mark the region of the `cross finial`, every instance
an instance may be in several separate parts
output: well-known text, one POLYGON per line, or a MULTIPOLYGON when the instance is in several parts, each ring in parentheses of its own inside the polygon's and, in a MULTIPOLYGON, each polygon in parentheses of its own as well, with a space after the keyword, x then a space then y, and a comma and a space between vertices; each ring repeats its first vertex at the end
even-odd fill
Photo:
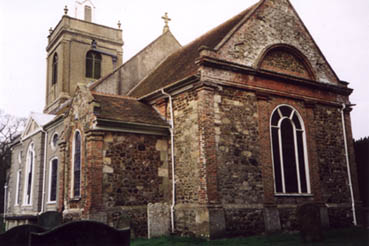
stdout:
POLYGON ((170 21, 172 20, 168 17, 168 13, 166 12, 165 11, 165 15, 161 17, 164 21, 165 23, 163 30, 163 33, 167 33, 165 32, 169 31, 169 24, 168 26, 169 21, 170 21))
POLYGON ((65 4, 64 13, 66 16, 68 12, 68 8, 67 5, 66 6, 65 4))

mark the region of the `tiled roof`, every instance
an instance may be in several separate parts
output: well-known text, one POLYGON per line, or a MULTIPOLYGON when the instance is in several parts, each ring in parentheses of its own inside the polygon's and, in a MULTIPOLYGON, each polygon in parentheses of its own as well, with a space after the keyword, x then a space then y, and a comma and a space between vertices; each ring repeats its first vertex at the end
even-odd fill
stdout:
POLYGON ((189 44, 185 46, 170 56, 152 73, 142 81, 128 94, 131 96, 139 97, 143 96, 177 81, 188 77, 197 73, 198 67, 199 66, 194 63, 199 56, 199 48, 202 46, 206 46, 211 49, 214 49, 233 28, 249 13, 258 5, 254 5, 224 23, 213 29, 189 44))
POLYGON ((97 103, 100 105, 100 109, 97 111, 95 113, 98 119, 112 120, 116 121, 120 121, 126 123, 133 123, 146 124, 160 126, 169 126, 152 107, 143 103, 139 102, 136 98, 106 94, 94 92, 91 93, 97 103))

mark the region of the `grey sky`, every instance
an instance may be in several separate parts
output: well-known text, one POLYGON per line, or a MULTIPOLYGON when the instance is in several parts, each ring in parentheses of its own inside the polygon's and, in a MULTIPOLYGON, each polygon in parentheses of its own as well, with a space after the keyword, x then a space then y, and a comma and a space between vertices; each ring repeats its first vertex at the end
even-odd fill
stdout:
MULTIPOLYGON (((19 116, 28 116, 30 111, 42 112, 45 100, 46 56, 47 35, 50 27, 55 27, 63 14, 64 5, 69 5, 69 15, 74 17, 74 0, 1 0, 0 11, 0 71, 1 75, 0 90, 0 108, 9 113, 19 116)), ((369 0, 290 0, 329 62, 341 80, 349 82, 354 91, 351 97, 351 102, 357 105, 351 113, 354 138, 369 136, 369 84, 368 80, 369 76, 369 0)), ((169 25, 172 32, 182 45, 186 44, 217 25, 230 18, 247 8, 258 0, 188 0, 184 1, 172 0, 119 0, 92 0, 96 8, 95 21, 100 24, 117 27, 116 23, 120 20, 122 24, 124 44, 123 48, 125 61, 160 35, 163 27, 162 15, 167 12, 172 20, 169 25)))

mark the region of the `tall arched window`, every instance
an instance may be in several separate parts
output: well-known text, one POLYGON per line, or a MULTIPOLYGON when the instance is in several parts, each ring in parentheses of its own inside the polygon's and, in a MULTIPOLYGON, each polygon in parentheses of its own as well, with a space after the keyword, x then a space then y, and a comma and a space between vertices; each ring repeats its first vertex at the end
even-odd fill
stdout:
POLYGON ((53 85, 57 83, 57 79, 58 67, 58 56, 56 52, 53 57, 52 68, 52 83, 53 85))
POLYGON ((74 137, 73 159, 73 192, 72 190, 73 197, 80 197, 80 189, 81 183, 80 185, 81 175, 81 135, 79 131, 76 131, 74 137))
POLYGON ((35 144, 31 143, 28 149, 27 154, 26 164, 25 181, 24 197, 23 202, 24 205, 31 205, 32 200, 33 188, 32 190, 33 182, 33 174, 35 158, 34 145, 35 144))
POLYGON ((101 60, 102 60, 101 56, 102 55, 97 52, 93 51, 89 51, 86 56, 86 77, 88 78, 99 79, 101 75, 101 60))
POLYGON ((271 119, 271 130, 272 152, 274 168, 275 188, 276 193, 282 193, 297 194, 310 193, 309 171, 308 166, 305 131, 303 122, 300 116, 296 110, 290 106, 286 105, 281 105, 274 110, 271 119))

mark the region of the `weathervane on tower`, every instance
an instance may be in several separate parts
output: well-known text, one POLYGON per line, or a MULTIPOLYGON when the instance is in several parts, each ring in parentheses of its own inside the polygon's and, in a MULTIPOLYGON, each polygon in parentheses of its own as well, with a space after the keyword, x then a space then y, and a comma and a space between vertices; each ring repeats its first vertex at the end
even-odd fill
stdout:
POLYGON ((166 11, 164 15, 165 16, 160 17, 164 20, 165 24, 163 29, 163 33, 165 33, 169 31, 169 24, 168 26, 169 21, 170 21, 172 20, 168 17, 168 13, 166 11))

